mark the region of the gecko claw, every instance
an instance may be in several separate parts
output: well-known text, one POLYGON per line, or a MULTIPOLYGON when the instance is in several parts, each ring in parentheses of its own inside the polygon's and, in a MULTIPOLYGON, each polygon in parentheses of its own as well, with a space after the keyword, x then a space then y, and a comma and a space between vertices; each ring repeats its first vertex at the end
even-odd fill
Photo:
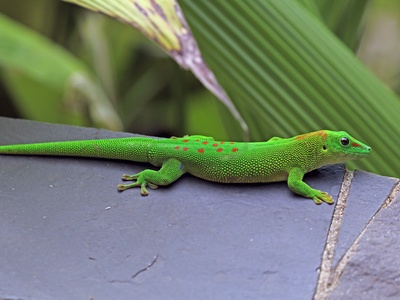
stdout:
POLYGON ((320 205, 322 204, 322 201, 316 197, 313 198, 313 199, 315 203, 315 204, 320 205))

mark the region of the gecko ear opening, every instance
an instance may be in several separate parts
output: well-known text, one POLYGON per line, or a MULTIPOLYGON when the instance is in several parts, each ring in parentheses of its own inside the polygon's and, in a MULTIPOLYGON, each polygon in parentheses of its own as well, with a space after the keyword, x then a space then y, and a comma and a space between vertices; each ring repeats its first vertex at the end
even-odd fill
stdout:
POLYGON ((323 145, 323 150, 327 150, 327 146, 325 145, 323 145))

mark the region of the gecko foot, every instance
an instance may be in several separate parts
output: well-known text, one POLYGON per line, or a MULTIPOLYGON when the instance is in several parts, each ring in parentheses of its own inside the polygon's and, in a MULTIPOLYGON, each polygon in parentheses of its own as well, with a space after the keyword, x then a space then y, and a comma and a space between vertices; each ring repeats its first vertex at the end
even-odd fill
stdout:
POLYGON ((315 204, 319 205, 323 203, 321 202, 325 202, 329 204, 333 204, 334 202, 334 201, 331 196, 327 193, 325 192, 317 191, 317 193, 312 197, 315 203, 315 204))
POLYGON ((159 187, 158 186, 152 183, 146 181, 142 178, 140 178, 140 174, 130 175, 125 174, 121 177, 124 181, 137 180, 136 182, 129 184, 120 184, 118 185, 118 189, 119 191, 123 191, 130 188, 138 187, 140 186, 142 196, 147 196, 148 194, 146 187, 147 186, 153 189, 157 189, 159 187))

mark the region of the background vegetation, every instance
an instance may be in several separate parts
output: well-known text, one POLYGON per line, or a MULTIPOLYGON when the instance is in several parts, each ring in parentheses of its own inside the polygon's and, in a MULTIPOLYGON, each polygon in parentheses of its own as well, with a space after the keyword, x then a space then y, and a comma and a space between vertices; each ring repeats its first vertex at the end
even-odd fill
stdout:
MULTIPOLYGON (((361 161, 358 167, 390 176, 400 176, 400 156, 398 151, 400 130, 397 120, 400 114, 400 102, 395 93, 400 91, 400 24, 400 3, 395 0, 362 1, 358 0, 225 1, 202 1, 178 0, 205 59, 249 125, 251 140, 265 140, 273 136, 289 136, 323 128, 343 129, 372 146, 374 153, 370 159, 361 161), (374 72, 380 79, 375 78, 365 66, 374 72)), ((0 92, 1 101, 0 115, 76 125, 94 126, 160 136, 191 134, 211 135, 219 139, 243 139, 243 131, 221 103, 196 80, 191 73, 182 70, 156 45, 133 28, 107 17, 61 1, 47 0, 3 0, 0 4, 0 92)))

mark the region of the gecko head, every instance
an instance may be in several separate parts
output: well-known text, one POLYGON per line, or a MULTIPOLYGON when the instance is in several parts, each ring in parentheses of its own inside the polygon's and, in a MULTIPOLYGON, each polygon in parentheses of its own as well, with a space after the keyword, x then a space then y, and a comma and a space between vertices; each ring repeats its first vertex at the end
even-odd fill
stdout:
POLYGON ((345 131, 325 131, 327 137, 323 141, 321 146, 322 148, 320 151, 329 157, 332 163, 340 163, 344 162, 348 160, 358 159, 366 156, 370 154, 372 150, 369 146, 361 142, 354 138, 345 131))

